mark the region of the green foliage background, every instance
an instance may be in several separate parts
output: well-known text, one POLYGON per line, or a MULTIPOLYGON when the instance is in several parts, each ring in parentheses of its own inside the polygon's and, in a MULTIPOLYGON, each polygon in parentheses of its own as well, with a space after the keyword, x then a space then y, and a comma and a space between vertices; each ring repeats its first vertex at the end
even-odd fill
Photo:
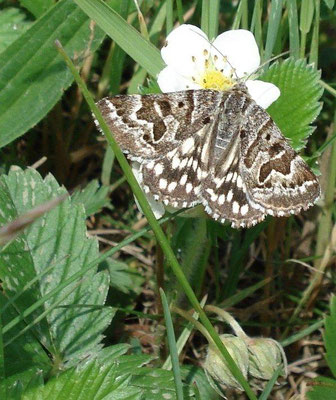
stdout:
MULTIPOLYGON (((205 339, 168 309, 172 303, 185 310, 192 308, 197 311, 207 336, 212 338, 249 399, 276 398, 278 390, 287 398, 293 393, 285 380, 279 388, 264 381, 259 392, 242 376, 211 324, 218 324, 221 332, 230 332, 219 320, 208 320, 199 303, 205 294, 210 304, 233 309, 252 336, 272 336, 291 350, 287 352, 290 363, 305 357, 301 339, 313 342, 323 340, 319 328, 325 327, 324 340, 328 370, 323 366, 321 350, 311 345, 309 351, 318 361, 318 366, 308 363, 305 370, 321 376, 314 383, 302 373, 299 378, 312 387, 307 397, 315 400, 335 397, 335 299, 328 296, 335 288, 335 277, 330 268, 335 260, 335 215, 334 198, 336 177, 335 112, 336 15, 335 0, 301 0, 212 1, 99 0, 0 0, 0 219, 2 244, 0 255, 0 399, 163 399, 218 399, 219 395, 210 386, 202 368, 206 345, 205 339), (156 76, 164 66, 159 50, 174 25, 183 21, 202 27, 211 40, 224 30, 242 28, 251 30, 255 35, 263 61, 279 55, 278 60, 264 67, 259 78, 277 84, 282 96, 268 110, 284 134, 316 170, 320 168, 324 198, 315 209, 296 217, 268 220, 251 229, 238 231, 203 217, 184 218, 174 213, 157 222, 112 136, 106 132, 107 145, 92 122, 93 104, 86 105, 82 92, 73 84, 74 76, 55 46, 55 39, 59 40, 79 71, 93 98, 119 93, 149 93, 157 91, 156 76), (25 219, 32 209, 67 193, 66 199, 26 225, 25 219), (134 203, 133 194, 139 199, 146 218, 139 213, 134 203), (162 304, 157 287, 164 288, 162 304)), ((290 369, 292 381, 299 377, 290 369)), ((232 399, 237 395, 228 391, 232 399)))

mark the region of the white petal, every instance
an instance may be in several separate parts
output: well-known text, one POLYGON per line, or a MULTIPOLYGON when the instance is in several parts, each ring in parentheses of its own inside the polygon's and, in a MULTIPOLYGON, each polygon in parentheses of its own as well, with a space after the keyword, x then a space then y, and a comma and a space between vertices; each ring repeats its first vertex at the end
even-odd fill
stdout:
POLYGON ((269 107, 273 102, 277 100, 281 93, 278 87, 271 83, 258 80, 247 80, 245 83, 248 89, 249 93, 253 99, 258 105, 265 109, 269 107))
POLYGON ((161 50, 162 57, 166 64, 176 70, 176 72, 186 77, 190 77, 202 74, 205 68, 205 61, 209 58, 210 52, 210 44, 208 39, 204 32, 195 26, 186 24, 184 24, 172 31, 168 36, 166 40, 166 45, 161 50))
POLYGON ((211 54, 214 60, 215 65, 219 70, 224 68, 224 74, 226 71, 227 65, 223 60, 223 56, 227 57, 228 62, 236 71, 236 77, 240 78, 253 72, 257 69, 260 63, 260 59, 259 50, 253 34, 249 31, 241 29, 242 30, 232 30, 224 32, 217 37, 213 43, 213 46, 211 50, 211 54), (217 62, 215 59, 217 55, 217 62))
POLYGON ((191 80, 186 78, 179 74, 172 68, 168 66, 161 71, 158 75, 157 82, 162 92, 171 92, 183 90, 194 89, 198 89, 202 87, 191 80))
MULTIPOLYGON (((155 200, 152 194, 146 194, 146 197, 157 220, 163 216, 165 212, 165 208, 163 203, 155 200)), ((143 178, 141 168, 141 164, 137 162, 132 162, 132 171, 140 186, 143 187, 143 178)), ((135 196, 134 197, 135 201, 139 211, 143 213, 142 209, 135 196)))

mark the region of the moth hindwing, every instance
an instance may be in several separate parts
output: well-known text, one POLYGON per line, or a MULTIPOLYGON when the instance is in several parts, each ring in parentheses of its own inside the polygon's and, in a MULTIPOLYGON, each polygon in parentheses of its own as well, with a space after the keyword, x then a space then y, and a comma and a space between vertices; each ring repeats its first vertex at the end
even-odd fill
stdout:
POLYGON ((263 220, 266 215, 285 216, 298 213, 314 204, 320 195, 320 187, 316 177, 301 157, 295 152, 267 112, 251 99, 244 84, 238 84, 228 91, 224 92, 212 90, 192 90, 162 94, 144 95, 121 95, 101 100, 98 105, 105 119, 122 149, 132 160, 140 162, 144 189, 165 204, 180 208, 202 204, 211 217, 222 222, 229 220, 233 227, 249 227, 263 220))

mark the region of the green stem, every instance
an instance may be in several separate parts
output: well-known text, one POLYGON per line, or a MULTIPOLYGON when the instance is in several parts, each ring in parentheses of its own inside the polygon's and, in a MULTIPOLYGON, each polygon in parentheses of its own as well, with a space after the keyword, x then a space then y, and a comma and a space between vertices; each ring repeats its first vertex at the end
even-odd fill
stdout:
POLYGON ((214 342, 208 332, 201 323, 200 323, 192 316, 188 313, 178 307, 174 306, 172 306, 172 311, 181 316, 188 321, 193 324, 195 328, 199 330, 207 340, 209 343, 209 344, 214 342))
POLYGON ((305 32, 302 32, 301 35, 300 52, 300 58, 302 58, 302 60, 305 56, 306 38, 306 36, 307 36, 305 32))
POLYGON ((319 82, 322 87, 324 88, 331 94, 335 97, 336 97, 336 89, 335 89, 331 86, 325 82, 321 80, 319 82))
POLYGON ((85 84, 82 80, 76 68, 64 50, 59 41, 56 41, 57 48, 71 71, 85 98, 91 110, 99 124, 121 167, 131 188, 139 203, 142 210, 151 226, 156 238, 164 253, 167 261, 194 309, 199 313, 201 321, 226 361, 230 370, 237 380, 245 390, 248 397, 253 400, 257 399, 251 388, 221 340, 199 303, 177 260, 173 251, 160 225, 156 219, 146 197, 133 174, 132 170, 120 148, 114 138, 93 99, 85 84))
POLYGON ((204 307, 205 311, 206 311, 215 313, 221 317, 227 324, 229 324, 232 329, 236 335, 237 336, 243 339, 249 338, 248 337, 239 324, 229 313, 222 309, 218 307, 210 305, 208 305, 204 307))
POLYGON ((160 288, 159 290, 161 298, 166 326, 170 355, 172 361, 174 380, 176 391, 176 396, 177 400, 184 400, 181 374, 179 364, 179 359, 177 349, 175 336, 173 324, 170 312, 168 303, 164 291, 160 288))

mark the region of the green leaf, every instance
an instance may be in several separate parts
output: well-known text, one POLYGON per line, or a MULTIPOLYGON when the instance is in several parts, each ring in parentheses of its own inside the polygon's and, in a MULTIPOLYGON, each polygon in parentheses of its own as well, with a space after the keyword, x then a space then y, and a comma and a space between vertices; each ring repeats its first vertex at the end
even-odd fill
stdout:
POLYGON ((203 369, 192 365, 185 365, 181 367, 182 378, 183 377, 188 385, 192 385, 196 382, 198 388, 202 399, 211 400, 220 400, 221 398, 215 390, 211 387, 203 369))
POLYGON ((41 386, 25 392, 23 399, 26 400, 45 399, 52 400, 64 399, 79 400, 106 400, 110 399, 127 400, 140 400, 142 396, 142 389, 129 385, 130 377, 124 374, 120 374, 118 364, 114 359, 108 362, 102 363, 98 361, 92 362, 85 366, 85 368, 79 369, 72 368, 52 379, 43 387, 41 386))
POLYGON ((312 388, 307 394, 307 399, 310 400, 322 400, 331 399, 329 400, 336 398, 336 381, 332 379, 323 377, 319 377, 315 379, 314 378, 312 388))
POLYGON ((13 42, 27 30, 32 23, 26 19, 26 15, 18 8, 7 8, 7 9, 0 11, 0 53, 2 52, 13 42))
POLYGON ((110 275, 110 286, 118 291, 126 294, 137 293, 139 294, 141 291, 141 286, 144 282, 144 278, 140 274, 125 263, 111 258, 107 260, 103 263, 101 265, 102 268, 107 267, 110 275))
POLYGON ((330 315, 325 317, 325 324, 324 341, 326 349, 326 354, 325 356, 329 366, 335 378, 336 376, 336 351, 335 347, 336 339, 336 296, 332 296, 330 303, 330 315))
POLYGON ((64 91, 73 82, 73 76, 58 53, 54 45, 56 39, 60 40, 69 54, 76 57, 80 64, 87 53, 97 49, 105 35, 99 28, 95 26, 93 38, 89 25, 89 18, 70 0, 61 0, 14 42, 0 55, 0 147, 4 146, 23 134, 43 118, 62 96, 64 91))
MULTIPOLYGON (((0 278, 3 282, 3 288, 9 298, 20 292, 20 297, 15 300, 15 307, 21 314, 43 296, 55 289, 75 273, 84 269, 89 263, 98 258, 98 243, 96 239, 86 237, 85 214, 83 205, 74 203, 68 197, 65 201, 31 225, 18 237, 0 253, 0 278), (36 283, 23 290, 32 279, 36 279, 36 283)), ((26 324, 34 324, 34 334, 58 362, 71 364, 82 358, 99 351, 101 346, 102 332, 110 322, 114 313, 112 309, 103 306, 106 298, 109 285, 108 273, 103 272, 97 273, 94 268, 83 275, 82 279, 57 292, 25 319, 26 324), (45 318, 38 322, 33 321, 45 313, 45 318)), ((44 180, 35 169, 22 170, 18 169, 11 171, 8 176, 4 175, 0 178, 0 224, 2 225, 33 208, 65 192, 50 174, 44 180)), ((13 331, 5 328, 5 343, 13 340, 13 331)))
POLYGON ((49 9, 55 2, 55 0, 20 0, 20 4, 24 7, 29 11, 37 18, 39 17, 49 9))
POLYGON ((35 370, 28 370, 24 372, 24 373, 20 375, 20 379, 14 382, 8 379, 0 383, 0 385, 7 386, 7 395, 4 399, 17 400, 21 400, 25 398, 23 395, 25 391, 29 391, 33 388, 40 387, 43 385, 43 377, 39 369, 35 368, 35 370))
MULTIPOLYGON (((176 394, 175 389, 174 378, 172 372, 160 369, 143 367, 136 370, 134 370, 130 384, 142 389, 144 394, 144 399, 156 400, 169 399, 176 399, 176 394)), ((183 394, 185 400, 192 398, 193 392, 192 388, 188 385, 183 385, 183 394)))
POLYGON ((282 63, 274 63, 259 79, 274 83, 281 90, 281 95, 278 100, 271 105, 267 110, 283 133, 290 140, 292 145, 296 150, 300 150, 305 144, 309 136, 316 129, 310 125, 316 118, 319 114, 322 106, 320 100, 324 89, 319 85, 320 72, 315 70, 313 66, 307 65, 304 60, 295 60, 290 58, 282 63))
MULTIPOLYGON (((27 331, 10 344, 4 347, 4 360, 6 383, 8 388, 18 380, 24 385, 28 384, 32 377, 38 370, 40 375, 42 371, 47 372, 51 369, 50 361, 41 344, 37 341, 32 332, 27 331)), ((19 315, 13 306, 9 306, 1 316, 3 324, 4 326, 19 315)), ((16 336, 26 326, 22 321, 11 330, 11 336, 16 336)), ((8 300, 0 293, 0 310, 2 310, 8 300)))
POLYGON ((130 25, 116 12, 101 0, 74 0, 107 34, 129 55, 144 68, 154 77, 163 69, 165 65, 161 57, 159 50, 149 42, 141 36, 141 34, 130 25))
POLYGON ((94 214, 101 210, 104 207, 109 205, 109 200, 108 196, 109 188, 104 186, 100 186, 97 180, 92 180, 84 189, 75 192, 72 196, 72 201, 75 203, 81 203, 85 206, 86 216, 89 216, 94 214))

